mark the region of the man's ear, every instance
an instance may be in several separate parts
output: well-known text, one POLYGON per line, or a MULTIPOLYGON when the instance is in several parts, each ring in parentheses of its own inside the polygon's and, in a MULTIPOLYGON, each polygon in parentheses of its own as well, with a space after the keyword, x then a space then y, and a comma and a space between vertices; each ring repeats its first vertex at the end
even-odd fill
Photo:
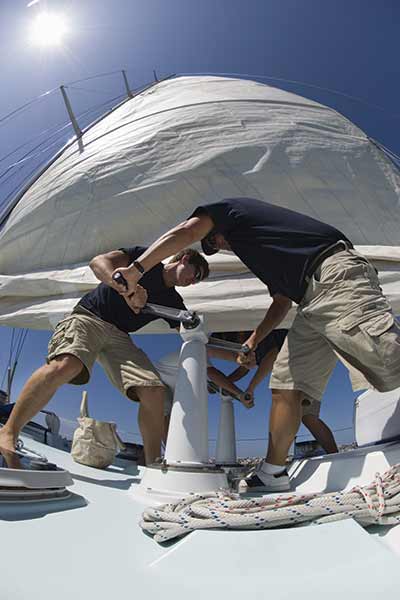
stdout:
POLYGON ((179 262, 181 262, 181 264, 186 265, 190 262, 189 261, 190 258, 188 254, 184 254, 186 255, 183 255, 179 262))

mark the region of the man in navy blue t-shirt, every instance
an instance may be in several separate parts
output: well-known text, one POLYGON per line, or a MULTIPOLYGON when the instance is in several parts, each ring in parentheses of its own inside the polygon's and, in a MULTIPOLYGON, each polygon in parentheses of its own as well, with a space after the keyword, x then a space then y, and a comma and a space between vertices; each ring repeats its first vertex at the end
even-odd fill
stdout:
POLYGON ((270 383, 272 394, 268 455, 258 474, 264 485, 260 490, 271 491, 287 490, 290 486, 285 467, 287 453, 298 429, 301 417, 301 405, 304 395, 319 402, 338 357, 364 376, 370 385, 381 391, 388 391, 400 386, 400 334, 389 304, 382 294, 376 271, 366 258, 354 251, 352 244, 342 232, 311 217, 252 198, 232 198, 198 207, 187 220, 165 234, 137 259, 137 267, 132 265, 122 270, 128 284, 128 293, 134 290, 142 275, 157 262, 185 246, 201 240, 204 253, 209 255, 222 250, 233 251, 268 288, 272 301, 263 320, 245 342, 253 350, 286 316, 293 302, 298 305, 296 318, 274 365, 270 383))
MULTIPOLYGON (((146 248, 137 246, 130 248, 125 248, 97 256, 90 263, 92 270, 101 283, 79 301, 72 313, 58 324, 49 343, 47 364, 39 368, 27 381, 6 424, 0 431, 0 447, 13 451, 20 430, 37 412, 43 408, 62 384, 69 383, 80 385, 88 383, 94 362, 98 361, 115 387, 125 396, 139 403, 138 420, 143 439, 146 464, 150 464, 160 455, 161 441, 164 436, 164 406, 166 390, 155 368, 143 351, 135 346, 129 335, 159 317, 139 312, 147 301, 172 308, 185 309, 184 301, 174 286, 187 286, 198 282, 207 277, 209 272, 207 261, 195 250, 188 248, 175 255, 168 264, 157 263, 144 275, 134 295, 120 293, 119 287, 112 278, 114 270, 128 265, 145 252, 146 248)), ((177 327, 177 321, 165 319, 171 327, 177 327)))

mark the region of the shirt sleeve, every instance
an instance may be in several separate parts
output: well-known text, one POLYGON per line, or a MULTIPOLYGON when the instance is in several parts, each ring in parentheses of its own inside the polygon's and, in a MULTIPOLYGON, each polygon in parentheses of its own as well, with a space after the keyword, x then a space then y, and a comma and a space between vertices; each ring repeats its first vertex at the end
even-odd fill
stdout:
POLYGON ((136 246, 132 247, 123 247, 118 249, 130 257, 128 258, 132 261, 136 260, 140 255, 144 253, 144 252, 147 248, 140 246, 136 246))

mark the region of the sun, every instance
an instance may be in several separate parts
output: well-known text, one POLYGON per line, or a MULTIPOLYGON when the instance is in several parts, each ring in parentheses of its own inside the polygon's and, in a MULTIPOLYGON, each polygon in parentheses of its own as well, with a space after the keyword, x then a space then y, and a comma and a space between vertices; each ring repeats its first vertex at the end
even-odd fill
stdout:
POLYGON ((68 31, 68 27, 66 19, 60 15, 51 14, 46 12, 43 12, 37 15, 32 25, 31 34, 31 40, 35 45, 48 46, 55 46, 61 44, 65 35, 68 31))

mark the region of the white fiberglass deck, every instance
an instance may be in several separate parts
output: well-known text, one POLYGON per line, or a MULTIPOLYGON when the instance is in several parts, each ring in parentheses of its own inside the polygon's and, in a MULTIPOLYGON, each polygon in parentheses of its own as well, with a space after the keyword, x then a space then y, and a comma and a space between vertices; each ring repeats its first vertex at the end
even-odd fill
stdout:
MULTIPOLYGON (((73 497, 60 503, 50 502, 12 506, 0 503, 0 527, 3 553, 0 587, 0 597, 9 600, 34 598, 47 599, 101 600, 116 597, 153 599, 162 597, 206 599, 229 596, 232 600, 251 596, 259 598, 333 599, 354 597, 373 598, 391 593, 396 598, 400 584, 397 528, 375 528, 372 535, 351 520, 319 526, 265 531, 198 531, 167 546, 161 546, 143 533, 138 524, 143 507, 132 496, 132 488, 140 482, 140 473, 133 463, 126 462, 127 468, 113 466, 104 471, 78 465, 63 452, 26 439, 26 446, 47 455, 50 460, 69 470, 74 480, 73 497)), ((292 465, 292 475, 299 491, 320 491, 333 487, 333 477, 338 475, 351 486, 357 482, 349 473, 358 471, 363 483, 371 480, 378 467, 384 470, 400 460, 400 444, 391 444, 369 452, 359 450, 354 453, 327 458, 314 459, 292 465)))

